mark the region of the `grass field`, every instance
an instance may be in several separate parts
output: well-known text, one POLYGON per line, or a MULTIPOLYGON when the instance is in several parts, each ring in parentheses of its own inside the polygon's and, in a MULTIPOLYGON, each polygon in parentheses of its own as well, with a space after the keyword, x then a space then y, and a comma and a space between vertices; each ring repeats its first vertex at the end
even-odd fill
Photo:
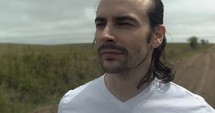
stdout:
MULTIPOLYGON (((39 107, 48 105, 57 104, 62 96, 70 89, 74 88, 88 81, 101 75, 103 72, 99 65, 97 57, 95 48, 90 44, 63 45, 53 46, 29 45, 2 44, 0 44, 0 98, 0 113, 27 113, 39 107)), ((167 58, 172 62, 179 59, 192 55, 196 53, 204 50, 210 47, 210 45, 204 46, 200 46, 196 49, 191 49, 188 44, 168 44, 166 54, 167 52, 167 58)))

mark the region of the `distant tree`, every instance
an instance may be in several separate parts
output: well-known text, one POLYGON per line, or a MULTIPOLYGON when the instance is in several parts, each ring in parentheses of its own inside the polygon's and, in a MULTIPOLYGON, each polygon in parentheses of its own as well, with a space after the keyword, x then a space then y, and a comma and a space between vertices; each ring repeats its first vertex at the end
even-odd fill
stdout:
POLYGON ((188 39, 188 40, 190 44, 190 47, 194 49, 197 47, 198 43, 198 38, 195 36, 193 36, 188 39))
POLYGON ((201 39, 201 43, 202 45, 206 45, 207 41, 203 39, 201 39))
POLYGON ((201 39, 201 43, 202 45, 206 45, 209 44, 209 41, 204 39, 201 39))

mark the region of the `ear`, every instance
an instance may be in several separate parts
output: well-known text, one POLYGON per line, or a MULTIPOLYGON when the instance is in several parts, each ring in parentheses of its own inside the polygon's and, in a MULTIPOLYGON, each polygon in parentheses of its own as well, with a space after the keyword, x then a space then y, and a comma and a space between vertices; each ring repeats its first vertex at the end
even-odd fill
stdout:
POLYGON ((166 30, 165 26, 163 25, 161 25, 157 27, 155 31, 154 37, 152 41, 152 47, 154 48, 158 48, 162 43, 165 36, 166 30))

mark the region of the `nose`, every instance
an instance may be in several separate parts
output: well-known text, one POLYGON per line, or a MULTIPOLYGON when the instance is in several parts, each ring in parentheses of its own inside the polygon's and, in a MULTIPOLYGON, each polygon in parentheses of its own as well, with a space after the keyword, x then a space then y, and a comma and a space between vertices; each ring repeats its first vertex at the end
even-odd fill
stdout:
POLYGON ((102 32, 100 37, 102 42, 115 42, 116 40, 116 39, 113 33, 113 30, 110 25, 106 25, 102 32))

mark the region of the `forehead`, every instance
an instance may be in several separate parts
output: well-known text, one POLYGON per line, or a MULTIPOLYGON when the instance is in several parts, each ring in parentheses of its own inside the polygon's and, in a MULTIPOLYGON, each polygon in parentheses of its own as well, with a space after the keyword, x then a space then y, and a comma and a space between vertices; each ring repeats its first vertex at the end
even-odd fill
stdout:
POLYGON ((98 15, 96 16, 112 16, 127 15, 131 14, 132 15, 136 15, 138 17, 143 17, 147 16, 147 12, 150 6, 150 1, 152 0, 100 0, 99 6, 98 6, 96 14, 98 15))

